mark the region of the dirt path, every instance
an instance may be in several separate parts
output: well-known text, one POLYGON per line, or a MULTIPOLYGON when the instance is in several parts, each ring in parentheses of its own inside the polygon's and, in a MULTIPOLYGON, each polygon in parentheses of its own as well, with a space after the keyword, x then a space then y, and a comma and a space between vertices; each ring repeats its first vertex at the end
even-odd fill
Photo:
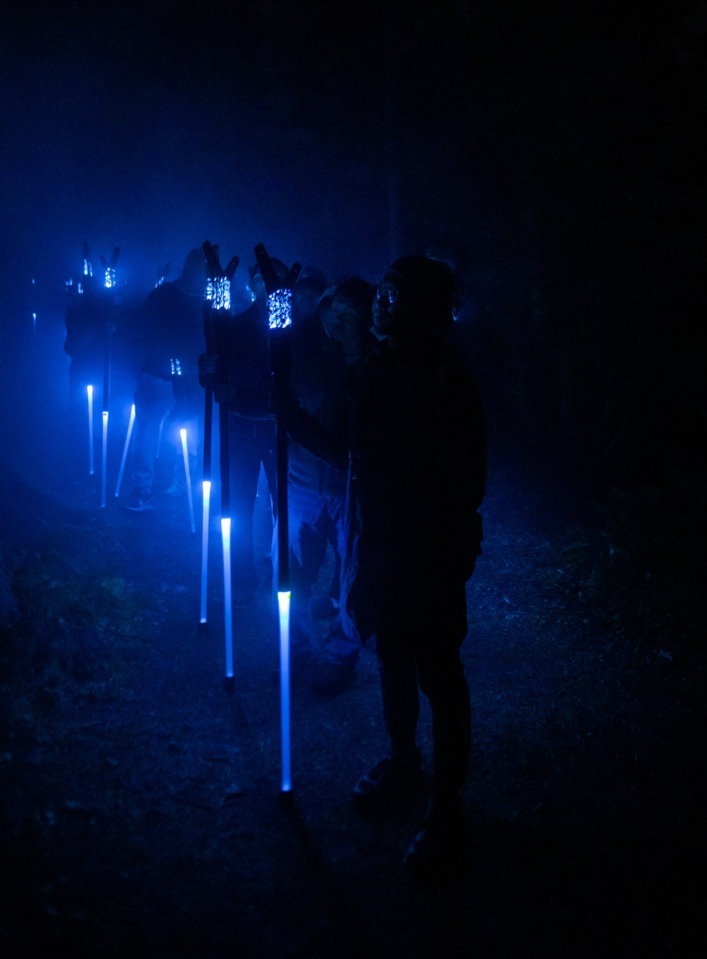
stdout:
MULTIPOLYGON (((623 956, 698 957, 707 954, 701 932, 702 878, 692 873, 704 857, 703 655, 693 644, 641 637, 630 590, 621 604, 596 585, 614 547, 604 530, 583 525, 558 495, 534 485, 523 472, 492 461, 483 556, 469 587, 470 633, 464 651, 474 704, 475 754, 467 796, 473 855, 468 876, 425 886, 406 876, 400 860, 422 808, 392 823, 362 822, 350 805, 350 788, 359 773, 384 753, 375 662, 365 651, 352 686, 333 700, 315 696, 303 675, 295 676, 293 693, 294 801, 284 804, 279 795, 279 747, 276 657, 267 589, 236 615, 236 687, 224 691, 218 577, 213 576, 210 627, 198 629, 199 542, 188 530, 183 504, 166 503, 151 515, 127 515, 116 501, 99 511, 96 488, 56 442, 43 449, 41 465, 32 438, 14 438, 17 455, 2 477, 5 569, 18 616, 2 637, 2 858, 5 873, 0 945, 3 955, 318 958, 363 956, 623 956)), ((429 761, 429 715, 423 710, 420 742, 429 761)))

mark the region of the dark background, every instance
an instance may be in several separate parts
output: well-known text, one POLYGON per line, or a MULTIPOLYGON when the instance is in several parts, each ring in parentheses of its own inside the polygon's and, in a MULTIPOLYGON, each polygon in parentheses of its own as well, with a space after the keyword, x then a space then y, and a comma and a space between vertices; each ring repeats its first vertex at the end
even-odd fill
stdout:
POLYGON ((248 264, 259 240, 281 259, 319 265, 330 278, 353 271, 375 280, 392 256, 424 250, 452 259, 462 280, 477 369, 498 441, 539 443, 541 460, 555 449, 593 483, 671 489, 693 470, 704 439, 704 396, 699 331, 704 310, 705 4, 681 3, 654 9, 603 3, 502 5, 470 2, 410 3, 401 14, 385 4, 164 3, 36 3, 10 5, 2 30, 2 262, 6 318, 2 335, 11 340, 39 304, 40 323, 62 309, 63 283, 80 269, 81 243, 87 239, 96 258, 121 246, 121 278, 129 297, 145 296, 164 262, 176 277, 187 250, 208 238, 248 264))
MULTIPOLYGON (((0 944, 11 955, 240 955, 297 959, 436 954, 443 940, 455 954, 699 957, 704 850, 704 346, 705 129, 707 4, 574 4, 408 3, 402 13, 383 3, 36 3, 8 5, 0 32, 1 311, 0 566, 4 889, 0 944), (351 690, 324 703, 302 686, 295 699, 295 808, 277 807, 277 731, 267 593, 237 621, 243 676, 235 698, 223 696, 218 583, 213 581, 214 625, 194 642, 200 544, 189 538, 182 502, 146 517, 98 507, 97 478, 86 477, 84 441, 66 419, 65 281, 80 274, 82 241, 106 258, 118 244, 122 302, 139 303, 166 262, 174 279, 188 250, 209 238, 248 265, 257 241, 283 260, 319 265, 330 278, 354 271, 374 281, 393 256, 424 250, 453 260, 463 288, 460 326, 487 408, 490 465, 484 554, 468 590, 472 630, 464 655, 473 688, 476 753, 469 798, 475 832, 473 876, 462 886, 420 889, 401 876, 400 860, 412 823, 362 824, 346 805, 352 781, 383 749, 374 662, 365 655, 351 690)), ((111 464, 120 456, 123 423, 112 435, 111 464)))

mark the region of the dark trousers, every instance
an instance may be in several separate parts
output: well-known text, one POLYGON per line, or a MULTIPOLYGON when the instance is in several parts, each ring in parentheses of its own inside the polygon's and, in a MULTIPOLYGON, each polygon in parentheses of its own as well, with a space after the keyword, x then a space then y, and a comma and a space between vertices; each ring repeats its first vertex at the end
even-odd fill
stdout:
POLYGON ((415 749, 420 691, 428 698, 432 715, 434 754, 434 790, 440 796, 456 794, 465 784, 471 749, 471 713, 469 691, 460 654, 461 640, 459 618, 450 610, 442 608, 435 619, 425 617, 411 630, 399 633, 393 625, 380 630, 376 635, 384 719, 394 754, 408 754, 415 749))

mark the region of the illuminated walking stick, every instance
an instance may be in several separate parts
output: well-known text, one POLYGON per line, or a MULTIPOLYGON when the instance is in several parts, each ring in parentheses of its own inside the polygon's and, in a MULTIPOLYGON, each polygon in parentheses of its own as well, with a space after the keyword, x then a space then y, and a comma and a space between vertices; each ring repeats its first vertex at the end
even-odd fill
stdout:
POLYGON ((230 490, 228 432, 228 411, 221 405, 219 411, 220 467, 221 521, 224 590, 224 629, 225 651, 225 683, 230 687, 234 681, 233 649, 232 600, 231 557, 231 538, 232 522, 230 512, 230 490))
POLYGON ((134 402, 131 407, 126 436, 115 491, 115 497, 119 497, 125 467, 129 449, 131 437, 136 415, 136 408, 134 402))
POLYGON ((106 480, 107 458, 107 441, 108 431, 109 411, 104 409, 102 412, 102 462, 101 485, 101 508, 105 508, 106 504, 106 480))
POLYGON ((94 461, 93 438, 93 394, 94 390, 93 385, 89 384, 86 388, 87 394, 88 416, 89 459, 89 475, 94 475, 94 461))
POLYGON ((111 345, 110 334, 106 334, 105 347, 103 391, 102 422, 102 464, 101 487, 101 508, 105 508, 106 504, 107 460, 107 446, 109 415, 109 406, 111 363, 111 345))
POLYGON ((190 519, 191 532, 196 532, 193 503, 191 478, 189 464, 189 459, 187 439, 187 432, 186 428, 180 428, 179 432, 180 434, 184 464, 190 519))
MULTIPOLYGON (((221 408, 219 415, 221 483, 221 523, 224 576, 224 618, 226 661, 225 679, 228 684, 233 681, 232 623, 231 588, 231 540, 230 487, 228 447, 228 411, 221 408)), ((202 244, 207 266, 206 302, 204 308, 204 329, 207 354, 216 355, 215 328, 215 318, 217 313, 230 314, 230 283, 239 262, 237 257, 231 258, 225 270, 221 267, 217 247, 206 241, 202 244)), ((211 476, 211 453, 213 405, 213 384, 207 381, 205 388, 202 488, 202 555, 200 623, 205 624, 207 620, 207 598, 210 495, 212 483, 211 476)))
MULTIPOLYGON (((282 416, 278 413, 276 420, 277 502, 277 585, 280 657, 281 772, 281 793, 288 793, 292 790, 290 697, 290 638, 289 634, 291 589, 290 583, 287 480, 288 468, 288 444, 286 428, 282 416)), ((291 361, 292 289, 301 268, 296 262, 283 280, 278 277, 273 264, 263 244, 255 246, 255 254, 268 295, 268 316, 271 371, 274 380, 280 380, 289 376, 291 361)))

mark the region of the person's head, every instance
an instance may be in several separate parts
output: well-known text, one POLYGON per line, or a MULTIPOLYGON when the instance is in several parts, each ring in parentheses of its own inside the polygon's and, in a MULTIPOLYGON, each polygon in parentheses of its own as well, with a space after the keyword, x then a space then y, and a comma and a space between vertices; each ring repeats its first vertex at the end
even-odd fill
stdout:
POLYGON ((317 308, 320 300, 327 286, 326 279, 323 272, 317 268, 309 266, 303 268, 293 289, 293 323, 297 323, 298 320, 306 322, 311 319, 316 317, 317 308))
POLYGON ((189 296, 198 297, 203 297, 205 293, 206 279, 206 261, 203 251, 199 248, 195 248, 190 251, 185 259, 179 279, 179 285, 184 292, 189 296))
POLYGON ((396 260, 386 269, 376 290, 373 305, 373 330, 378 337, 401 336, 439 335, 448 330, 453 321, 454 293, 455 282, 453 273, 447 264, 423 255, 411 255, 396 260))
POLYGON ((348 359, 354 360, 366 350, 372 322, 373 285, 359 277, 353 276, 347 278, 328 291, 322 301, 321 320, 325 333, 338 344, 348 359))

